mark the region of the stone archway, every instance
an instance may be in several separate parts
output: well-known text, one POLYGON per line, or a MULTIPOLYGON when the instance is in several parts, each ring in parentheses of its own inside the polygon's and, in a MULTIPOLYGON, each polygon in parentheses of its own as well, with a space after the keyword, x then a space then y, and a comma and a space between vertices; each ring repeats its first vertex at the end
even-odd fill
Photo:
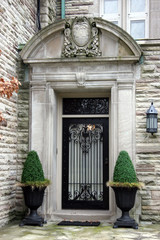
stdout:
POLYGON ((98 18, 90 19, 82 18, 78 20, 71 19, 63 20, 52 24, 42 30, 31 39, 21 52, 21 56, 24 62, 30 65, 30 91, 31 95, 30 104, 31 108, 30 123, 30 143, 31 149, 38 151, 41 160, 47 177, 51 179, 52 184, 48 189, 43 209, 43 213, 53 218, 58 216, 68 218, 73 217, 89 219, 96 218, 111 219, 115 214, 115 209, 112 198, 112 194, 110 194, 110 199, 109 210, 101 211, 63 210, 61 202, 62 168, 61 136, 62 132, 61 123, 62 115, 62 98, 70 96, 75 97, 88 96, 92 97, 97 96, 109 97, 110 101, 109 122, 110 127, 109 134, 109 160, 110 164, 109 173, 111 179, 115 161, 120 150, 127 150, 134 161, 135 157, 135 83, 137 78, 139 78, 139 68, 138 63, 141 56, 141 49, 133 39, 127 33, 117 26, 104 20, 98 18), (81 29, 80 34, 77 29, 81 29))

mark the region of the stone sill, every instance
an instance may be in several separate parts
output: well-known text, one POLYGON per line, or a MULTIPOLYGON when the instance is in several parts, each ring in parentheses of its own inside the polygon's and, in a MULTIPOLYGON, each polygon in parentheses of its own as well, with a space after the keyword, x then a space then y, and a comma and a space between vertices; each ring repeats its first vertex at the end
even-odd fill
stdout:
POLYGON ((143 39, 139 40, 136 40, 136 41, 140 46, 144 46, 145 45, 146 46, 148 45, 155 46, 153 45, 158 46, 160 45, 160 39, 143 39))

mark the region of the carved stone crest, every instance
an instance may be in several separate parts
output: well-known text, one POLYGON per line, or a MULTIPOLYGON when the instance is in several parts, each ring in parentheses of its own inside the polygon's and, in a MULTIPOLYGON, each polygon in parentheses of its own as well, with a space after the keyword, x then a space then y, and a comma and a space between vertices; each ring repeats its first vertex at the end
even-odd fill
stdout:
POLYGON ((62 57, 66 57, 87 56, 87 57, 100 56, 101 54, 100 50, 99 49, 99 32, 95 22, 84 17, 79 17, 81 18, 76 17, 74 20, 67 21, 66 24, 64 32, 64 46, 62 54, 62 57))
POLYGON ((87 20, 88 19, 82 18, 84 19, 80 18, 82 19, 77 19, 73 22, 72 29, 72 36, 73 40, 77 46, 82 47, 86 45, 89 41, 90 39, 91 31, 89 23, 87 20))

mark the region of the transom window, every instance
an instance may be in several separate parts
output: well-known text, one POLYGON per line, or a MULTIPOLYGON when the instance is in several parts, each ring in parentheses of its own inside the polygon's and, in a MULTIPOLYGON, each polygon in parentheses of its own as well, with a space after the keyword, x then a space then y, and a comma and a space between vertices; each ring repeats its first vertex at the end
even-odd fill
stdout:
POLYGON ((129 33, 132 37, 136 39, 140 39, 147 38, 148 36, 148 13, 149 9, 148 8, 148 0, 101 0, 101 16, 107 20, 121 27, 129 33))

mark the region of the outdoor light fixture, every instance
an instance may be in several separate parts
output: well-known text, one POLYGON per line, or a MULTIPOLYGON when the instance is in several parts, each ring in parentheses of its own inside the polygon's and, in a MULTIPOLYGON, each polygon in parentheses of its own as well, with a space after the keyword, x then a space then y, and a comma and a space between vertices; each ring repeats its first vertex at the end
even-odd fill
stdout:
POLYGON ((147 126, 146 131, 153 134, 154 133, 158 132, 157 131, 158 126, 157 121, 157 117, 158 113, 156 109, 154 108, 153 103, 152 101, 150 108, 149 108, 146 113, 147 117, 147 126))

